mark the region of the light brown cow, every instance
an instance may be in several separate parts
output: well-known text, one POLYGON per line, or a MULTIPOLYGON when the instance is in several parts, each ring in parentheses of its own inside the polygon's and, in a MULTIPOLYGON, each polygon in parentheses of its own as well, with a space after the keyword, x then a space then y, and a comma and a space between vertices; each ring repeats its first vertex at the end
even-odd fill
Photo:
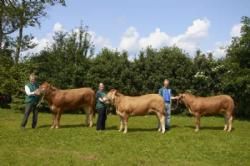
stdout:
POLYGON ((93 124, 93 119, 95 107, 95 92, 90 88, 86 88, 72 89, 62 90, 58 89, 46 82, 41 85, 40 84, 39 90, 44 96, 44 98, 48 103, 53 114, 52 123, 51 129, 52 128, 59 128, 61 115, 64 110, 66 110, 81 109, 81 108, 85 109, 86 115, 86 122, 91 128, 93 124))
POLYGON ((230 96, 226 95, 222 95, 207 97, 198 97, 188 93, 184 93, 179 95, 178 98, 182 103, 184 103, 187 108, 191 114, 193 114, 196 118, 196 127, 195 132, 199 131, 200 125, 200 117, 204 115, 213 115, 221 113, 225 115, 225 121, 224 130, 230 132, 232 128, 232 124, 234 107, 234 102, 232 98, 230 96))
POLYGON ((124 133, 127 133, 127 128, 129 115, 130 116, 144 115, 151 112, 155 112, 157 116, 159 121, 159 129, 163 134, 165 131, 165 107, 163 98, 160 95, 156 94, 151 94, 140 96, 133 97, 129 96, 125 96, 122 94, 113 89, 114 90, 110 90, 104 98, 105 102, 113 104, 116 108, 116 112, 120 117, 120 127, 119 131, 122 131, 124 127, 124 133))

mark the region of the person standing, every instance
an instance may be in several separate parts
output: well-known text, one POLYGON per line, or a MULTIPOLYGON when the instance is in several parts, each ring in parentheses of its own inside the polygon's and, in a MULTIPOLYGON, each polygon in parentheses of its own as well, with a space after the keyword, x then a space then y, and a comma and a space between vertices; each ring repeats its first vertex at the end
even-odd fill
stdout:
POLYGON ((160 94, 163 98, 165 103, 165 111, 166 115, 165 122, 165 129, 168 130, 170 129, 170 125, 171 111, 171 99, 177 99, 176 97, 172 97, 172 93, 170 88, 169 87, 169 80, 167 79, 165 79, 163 83, 163 87, 159 89, 159 96, 160 94))
POLYGON ((38 117, 38 110, 36 109, 36 105, 37 105, 39 101, 39 97, 40 93, 38 91, 39 86, 38 85, 36 81, 36 76, 33 74, 32 73, 29 77, 30 82, 25 85, 25 95, 26 93, 25 100, 25 111, 23 119, 21 125, 22 128, 25 128, 26 125, 29 117, 30 113, 33 112, 32 124, 32 128, 36 128, 38 117))
POLYGON ((99 84, 99 89, 96 94, 96 111, 98 112, 98 116, 97 121, 96 130, 105 130, 105 122, 107 117, 106 110, 106 106, 104 102, 103 97, 106 95, 104 91, 104 84, 102 83, 99 84))

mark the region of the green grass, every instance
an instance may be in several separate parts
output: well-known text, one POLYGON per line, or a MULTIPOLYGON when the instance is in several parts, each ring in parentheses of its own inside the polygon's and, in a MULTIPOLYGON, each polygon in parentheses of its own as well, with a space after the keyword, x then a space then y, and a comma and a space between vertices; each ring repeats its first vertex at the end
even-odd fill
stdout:
POLYGON ((93 128, 89 128, 83 125, 85 119, 84 115, 74 114, 75 115, 65 114, 62 116, 60 129, 50 129, 51 119, 51 114, 39 113, 39 121, 37 129, 30 129, 31 116, 26 129, 20 129, 20 124, 23 114, 9 110, 0 109, 0 165, 28 165, 32 166, 37 165, 132 165, 227 165, 250 165, 250 122, 235 120, 233 124, 234 130, 230 133, 222 132, 224 120, 222 117, 205 117, 201 119, 201 130, 197 133, 194 132, 193 118, 184 116, 172 116, 172 130, 164 134, 158 133, 155 128, 156 126, 156 116, 135 117, 129 118, 129 129, 127 135, 117 131, 119 123, 118 117, 114 115, 108 116, 107 123, 107 130, 103 132, 98 132, 93 128))

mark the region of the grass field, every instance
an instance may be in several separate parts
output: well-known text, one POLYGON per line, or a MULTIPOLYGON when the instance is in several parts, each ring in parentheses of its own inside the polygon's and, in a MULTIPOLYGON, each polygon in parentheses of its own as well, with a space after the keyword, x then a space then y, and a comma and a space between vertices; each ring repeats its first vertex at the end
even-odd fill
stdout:
POLYGON ((50 129, 51 115, 46 113, 40 113, 39 118, 38 129, 30 129, 31 116, 26 129, 20 129, 20 124, 23 114, 9 110, 0 109, 0 165, 28 165, 32 166, 37 165, 132 165, 227 165, 250 165, 250 121, 234 120, 234 130, 230 133, 222 132, 224 120, 222 117, 206 117, 201 119, 201 130, 197 133, 194 132, 193 118, 184 116, 172 116, 172 130, 162 135, 156 131, 156 120, 155 116, 133 117, 129 119, 129 129, 127 135, 117 131, 119 120, 117 116, 113 115, 109 116, 107 122, 107 130, 103 132, 98 132, 93 128, 89 128, 83 125, 85 119, 84 115, 75 114, 75 115, 66 114, 62 116, 60 129, 50 129))

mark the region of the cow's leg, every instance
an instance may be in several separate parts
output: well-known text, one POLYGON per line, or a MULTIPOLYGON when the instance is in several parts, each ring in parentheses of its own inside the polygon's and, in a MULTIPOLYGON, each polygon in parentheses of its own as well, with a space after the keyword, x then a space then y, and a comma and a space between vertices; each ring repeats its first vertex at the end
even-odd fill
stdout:
POLYGON ((159 115, 157 113, 158 126, 158 132, 161 132, 162 131, 161 120, 159 115))
POLYGON ((90 108, 89 106, 88 111, 89 112, 88 117, 89 127, 92 127, 93 125, 93 121, 94 111, 91 106, 90 108))
POLYGON ((121 132, 123 130, 124 124, 124 118, 123 120, 122 116, 120 116, 120 126, 118 131, 121 132))
POLYGON ((160 115, 160 118, 161 130, 162 133, 165 133, 165 117, 162 113, 162 115, 160 115))
POLYGON ((198 113, 196 116, 196 123, 195 121, 196 125, 195 132, 198 132, 200 127, 200 115, 198 113))
POLYGON ((54 112, 52 112, 52 123, 51 128, 55 128, 56 122, 56 113, 54 112))
POLYGON ((231 114, 228 120, 228 130, 226 131, 230 132, 232 130, 232 126, 233 116, 231 114))
POLYGON ((124 121, 124 132, 122 133, 126 134, 128 129, 128 115, 124 115, 123 119, 124 121))
POLYGON ((227 115, 225 115, 224 118, 225 122, 224 127, 224 131, 227 131, 228 127, 228 125, 229 119, 227 115))
POLYGON ((56 115, 56 124, 55 128, 58 129, 60 124, 61 112, 62 111, 58 111, 56 115))
MULTIPOLYGON (((163 128, 162 128, 161 115, 159 112, 156 112, 156 116, 158 120, 158 131, 161 132, 163 128)), ((165 128, 165 127, 164 126, 164 128, 165 128)))
POLYGON ((85 111, 86 117, 85 122, 86 126, 89 126, 89 109, 85 109, 87 110, 85 111))

